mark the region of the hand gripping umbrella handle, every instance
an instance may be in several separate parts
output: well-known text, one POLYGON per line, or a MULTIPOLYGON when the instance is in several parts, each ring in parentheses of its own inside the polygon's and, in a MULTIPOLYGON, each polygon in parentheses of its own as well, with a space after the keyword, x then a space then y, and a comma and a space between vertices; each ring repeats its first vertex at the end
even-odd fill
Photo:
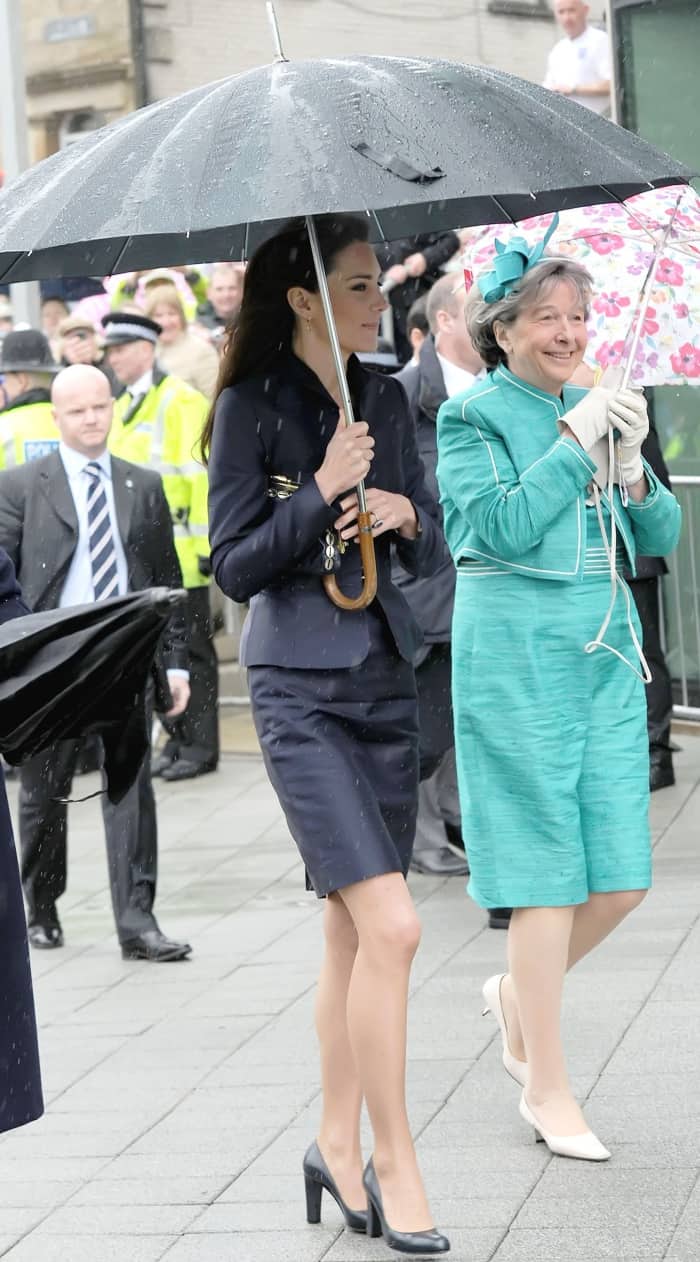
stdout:
MULTIPOLYGON (((370 513, 367 509, 364 482, 357 485, 359 542, 363 573, 363 585, 359 595, 353 598, 345 596, 340 590, 334 574, 324 576, 323 585, 330 600, 339 608, 354 611, 366 608, 376 596, 377 586, 376 560, 370 513)), ((345 366, 335 323, 325 270, 313 216, 306 216, 306 225, 335 367, 346 423, 350 426, 354 421, 354 411, 345 372, 345 366)))
MULTIPOLYGON (((377 586, 377 575, 376 560, 372 530, 372 514, 368 510, 358 512, 359 543, 363 574, 363 585, 358 597, 347 597, 341 592, 334 574, 325 575, 323 581, 324 588, 331 601, 338 607, 345 610, 354 611, 366 608, 376 596, 377 586)), ((360 488, 358 486, 358 500, 360 488)))

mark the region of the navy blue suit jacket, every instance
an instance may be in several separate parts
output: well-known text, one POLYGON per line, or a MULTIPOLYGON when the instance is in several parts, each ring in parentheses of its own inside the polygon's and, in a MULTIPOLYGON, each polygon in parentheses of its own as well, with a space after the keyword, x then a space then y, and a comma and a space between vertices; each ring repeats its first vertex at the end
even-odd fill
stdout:
MULTIPOLYGON (((269 665, 298 668, 347 668, 362 662, 370 649, 366 613, 340 610, 330 602, 321 584, 323 561, 321 537, 339 515, 338 504, 327 506, 314 480, 338 421, 338 407, 310 369, 292 354, 281 357, 279 371, 225 389, 217 401, 209 470, 209 508, 211 552, 214 576, 221 589, 237 602, 251 601, 240 654, 244 666, 269 665), (267 493, 270 478, 278 474, 300 483, 299 489, 285 500, 270 499, 267 493)), ((413 574, 430 574, 446 560, 437 502, 426 488, 413 425, 403 390, 392 378, 368 371, 352 356, 347 371, 357 418, 366 421, 375 440, 375 454, 366 484, 407 496, 414 504, 422 531, 414 542, 389 532, 377 538, 378 600, 401 656, 411 661, 423 638, 406 600, 391 581, 390 542, 395 542, 402 565, 413 574)), ((360 592, 361 580, 359 549, 353 542, 340 559, 336 574, 342 592, 351 596, 360 592)))

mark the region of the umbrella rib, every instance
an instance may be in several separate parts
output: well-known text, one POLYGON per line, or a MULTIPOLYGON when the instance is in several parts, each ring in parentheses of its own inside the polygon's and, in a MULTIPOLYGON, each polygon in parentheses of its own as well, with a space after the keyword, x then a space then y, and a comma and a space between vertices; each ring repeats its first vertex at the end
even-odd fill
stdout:
POLYGON ((375 210, 369 207, 369 212, 376 224, 382 240, 387 242, 387 238, 377 214, 375 210))
POLYGON ((121 246, 111 266, 111 269, 108 275, 113 276, 118 274, 118 268, 125 253, 133 240, 133 236, 128 236, 121 246))
POLYGON ((517 224, 517 220, 514 219, 512 214, 508 212, 500 200, 496 195, 491 194, 490 199, 498 208, 504 217, 503 223, 517 224))

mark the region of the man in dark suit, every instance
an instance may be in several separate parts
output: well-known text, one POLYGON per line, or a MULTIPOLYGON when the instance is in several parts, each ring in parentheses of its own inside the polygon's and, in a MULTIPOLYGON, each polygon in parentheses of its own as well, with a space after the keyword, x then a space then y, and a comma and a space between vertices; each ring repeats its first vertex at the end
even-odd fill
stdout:
MULTIPOLYGON (((468 874, 468 859, 447 842, 463 846, 455 760, 451 691, 451 628, 456 572, 451 559, 431 576, 416 579, 395 565, 394 576, 421 627, 425 642, 415 661, 419 707, 421 774, 416 832, 411 869, 417 873, 444 876, 468 874)), ((464 310, 466 296, 461 273, 446 273, 433 285, 425 299, 429 333, 420 347, 417 362, 409 364, 396 376, 404 387, 417 427, 419 452, 426 471, 426 483, 437 498, 437 413, 444 400, 469 389, 484 369, 467 333, 464 310)), ((490 928, 507 928, 511 914, 508 908, 489 909, 490 928)))
MULTIPOLYGON (((625 571, 625 576, 631 588, 643 630, 643 649, 652 677, 646 689, 647 716, 650 756, 650 788, 652 792, 675 783, 671 729, 673 710, 672 682, 662 645, 660 590, 662 576, 669 571, 664 557, 638 556, 636 562, 636 577, 625 571)), ((658 434, 652 418, 648 435, 642 447, 642 454, 661 483, 671 490, 671 479, 662 454, 658 434)))
MULTIPOLYGON (((111 456, 107 451, 113 404, 108 380, 95 366, 73 365, 60 372, 53 382, 52 400, 60 444, 50 455, 0 474, 0 542, 14 563, 26 603, 36 611, 76 605, 150 587, 180 587, 181 581, 170 517, 159 475, 111 456)), ((80 741, 63 741, 35 756, 22 766, 19 813, 22 878, 28 910, 29 940, 34 947, 49 949, 64 945, 55 903, 66 888, 67 799, 80 749, 80 741)), ((157 859, 156 811, 147 756, 132 788, 117 806, 103 797, 103 812, 114 914, 123 957, 162 961, 184 959, 192 948, 169 939, 161 932, 153 914, 157 859)), ((184 620, 176 615, 165 632, 162 653, 172 704, 168 712, 173 716, 185 710, 189 694, 184 620)))
MULTIPOLYGON (((422 629, 425 642, 414 661, 419 702, 421 777, 416 835, 411 866, 413 871, 432 875, 463 876, 469 872, 464 853, 457 853, 446 843, 462 835, 457 789, 451 699, 451 627, 456 570, 449 556, 439 570, 426 578, 414 578, 395 562, 393 570, 394 581, 400 587, 422 629)), ((450 396, 469 388, 483 367, 467 333, 464 317, 465 294, 461 273, 447 273, 434 284, 426 298, 426 311, 430 332, 420 349, 417 363, 408 365, 396 376, 406 392, 417 431, 419 451, 426 473, 426 483, 437 500, 437 415, 440 405, 450 396)))

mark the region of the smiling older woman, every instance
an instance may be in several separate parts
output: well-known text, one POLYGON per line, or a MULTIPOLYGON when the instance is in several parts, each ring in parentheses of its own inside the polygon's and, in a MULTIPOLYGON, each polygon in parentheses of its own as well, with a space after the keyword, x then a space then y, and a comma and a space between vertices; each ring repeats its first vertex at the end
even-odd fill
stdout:
POLYGON ((601 1161, 610 1155, 589 1129, 570 1089, 560 1039, 561 994, 565 972, 603 940, 643 898, 651 880, 648 798, 649 771, 644 688, 635 653, 640 631, 619 571, 639 553, 662 555, 676 546, 680 525, 680 506, 642 461, 639 449, 649 427, 643 397, 636 391, 568 386, 585 350, 590 278, 580 265, 536 252, 532 263, 521 241, 480 284, 468 306, 468 324, 474 343, 490 369, 486 379, 443 405, 438 418, 439 476, 448 542, 458 571, 453 637, 453 682, 457 756, 463 827, 471 868, 470 895, 482 906, 513 906, 509 937, 510 973, 488 979, 483 993, 501 1028, 504 1066, 524 1088, 519 1109, 556 1154, 601 1161), (611 425, 620 435, 613 500, 596 486, 598 456, 611 425), (613 521, 621 546, 612 551, 613 521))

